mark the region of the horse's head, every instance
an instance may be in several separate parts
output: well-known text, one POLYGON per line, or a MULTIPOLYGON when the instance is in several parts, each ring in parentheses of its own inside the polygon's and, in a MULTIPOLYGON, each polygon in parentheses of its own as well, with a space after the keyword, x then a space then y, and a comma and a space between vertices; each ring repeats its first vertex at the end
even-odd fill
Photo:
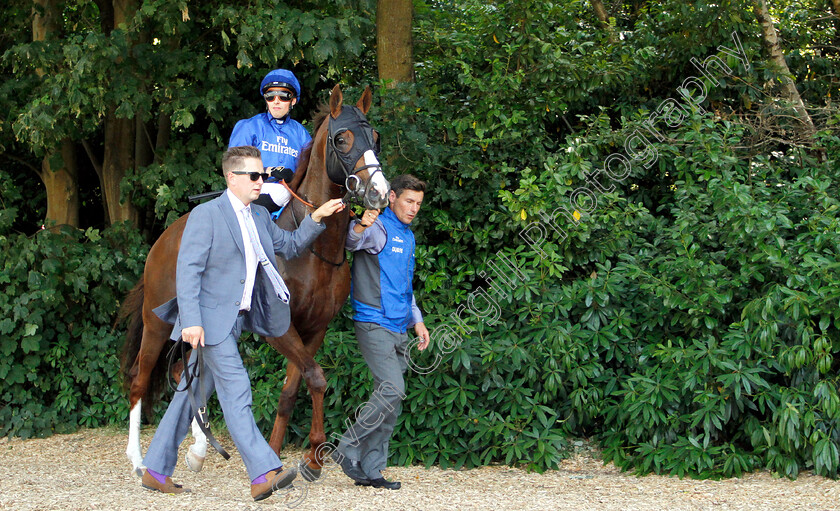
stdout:
POLYGON ((390 186, 384 175, 378 159, 379 147, 379 133, 370 126, 365 115, 369 111, 372 101, 371 89, 367 87, 355 106, 342 105, 343 95, 337 84, 332 91, 329 103, 329 114, 326 120, 326 169, 329 180, 346 188, 351 199, 361 201, 366 209, 381 209, 388 206, 390 186))

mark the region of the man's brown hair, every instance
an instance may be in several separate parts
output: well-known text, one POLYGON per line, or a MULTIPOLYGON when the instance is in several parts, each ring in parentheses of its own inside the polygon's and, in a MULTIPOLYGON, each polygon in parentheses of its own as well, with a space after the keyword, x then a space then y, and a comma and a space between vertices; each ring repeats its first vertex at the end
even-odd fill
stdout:
POLYGON ((241 170, 244 166, 244 160, 247 158, 255 158, 261 160, 261 154, 260 150, 253 146, 238 146, 229 148, 223 155, 222 160, 222 167, 223 175, 226 176, 228 172, 241 170))
POLYGON ((426 183, 410 174, 404 174, 394 177, 390 182, 391 190, 395 192, 396 197, 399 197, 404 190, 411 190, 425 193, 426 187, 426 183))

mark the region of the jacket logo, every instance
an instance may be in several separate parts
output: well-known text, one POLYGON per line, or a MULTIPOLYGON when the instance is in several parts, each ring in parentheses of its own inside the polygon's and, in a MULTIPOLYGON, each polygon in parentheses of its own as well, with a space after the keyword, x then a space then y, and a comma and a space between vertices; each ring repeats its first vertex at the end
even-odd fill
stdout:
POLYGON ((404 240, 402 239, 398 236, 394 236, 392 239, 392 241, 400 243, 404 243, 404 240))
POLYGON ((259 149, 263 152, 273 152, 288 155, 292 157, 297 158, 299 154, 299 151, 288 146, 288 140, 284 137, 277 136, 278 141, 275 145, 267 141, 263 141, 259 149))
POLYGON ((397 253, 403 253, 403 251, 404 251, 402 247, 392 247, 392 252, 397 253))

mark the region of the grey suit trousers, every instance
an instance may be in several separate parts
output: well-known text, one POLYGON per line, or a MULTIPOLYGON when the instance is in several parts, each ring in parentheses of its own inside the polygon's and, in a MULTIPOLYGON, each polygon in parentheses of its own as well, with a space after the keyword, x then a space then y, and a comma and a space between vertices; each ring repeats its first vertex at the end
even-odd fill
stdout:
MULTIPOLYGON (((251 408, 252 400, 250 381, 238 351, 237 342, 242 330, 243 316, 238 316, 230 333, 221 343, 197 348, 203 350, 204 370, 202 376, 205 394, 204 401, 216 390, 228 430, 244 462, 250 479, 254 479, 282 465, 277 455, 270 447, 257 427, 251 408)), ((177 462, 179 447, 189 431, 194 413, 192 409, 186 392, 177 392, 170 403, 144 458, 144 466, 163 475, 172 475, 177 462)), ((194 364, 196 354, 194 349, 190 359, 190 365, 194 364)), ((193 385, 199 385, 194 390, 201 390, 201 384, 194 380, 193 385)))
POLYGON ((397 333, 384 328, 375 323, 355 322, 355 330, 359 347, 374 378, 375 386, 371 398, 357 411, 356 420, 343 435, 337 450, 346 457, 360 462, 362 470, 372 479, 382 477, 381 472, 387 465, 390 439, 401 410, 401 404, 405 396, 404 374, 407 367, 405 356, 409 341, 407 333, 397 333))

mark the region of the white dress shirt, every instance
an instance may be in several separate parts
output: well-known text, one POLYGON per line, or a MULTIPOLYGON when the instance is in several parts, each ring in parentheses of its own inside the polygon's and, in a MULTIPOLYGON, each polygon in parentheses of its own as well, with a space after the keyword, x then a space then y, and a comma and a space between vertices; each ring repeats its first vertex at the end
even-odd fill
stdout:
POLYGON ((245 252, 246 274, 244 289, 242 298, 240 302, 240 310, 250 310, 251 301, 257 267, 257 257, 248 234, 248 230, 245 223, 247 221, 243 210, 250 209, 250 205, 247 206, 243 203, 228 189, 226 194, 232 205, 239 223, 245 252))

